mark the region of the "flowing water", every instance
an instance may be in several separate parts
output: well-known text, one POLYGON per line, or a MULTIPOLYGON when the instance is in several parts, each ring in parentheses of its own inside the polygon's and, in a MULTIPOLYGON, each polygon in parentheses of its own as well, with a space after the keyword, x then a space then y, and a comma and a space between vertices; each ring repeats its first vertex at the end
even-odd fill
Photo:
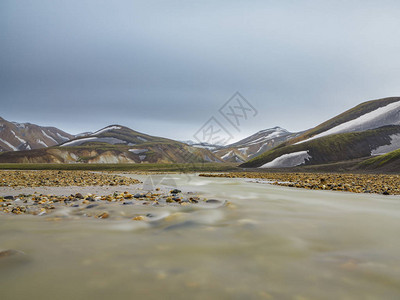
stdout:
POLYGON ((241 179, 207 178, 190 175, 170 175, 180 190, 198 192, 208 198, 228 200, 232 204, 218 208, 156 207, 137 208, 144 212, 168 217, 152 223, 129 220, 100 220, 84 218, 54 222, 37 216, 0 216, 0 249, 14 249, 25 252, 0 261, 0 299, 233 299, 400 299, 400 197, 295 189, 251 182, 241 179))

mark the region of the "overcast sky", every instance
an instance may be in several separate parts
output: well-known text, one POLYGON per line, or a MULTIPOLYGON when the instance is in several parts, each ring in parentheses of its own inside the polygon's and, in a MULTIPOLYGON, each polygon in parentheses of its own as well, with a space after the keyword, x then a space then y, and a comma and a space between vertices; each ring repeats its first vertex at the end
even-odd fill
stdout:
POLYGON ((121 124, 145 133, 179 139, 193 139, 193 135, 210 117, 215 116, 232 134, 236 140, 265 128, 280 126, 292 131, 300 131, 314 126, 366 100, 400 95, 400 1, 295 1, 173 0, 114 1, 1 0, 0 5, 0 116, 8 120, 54 126, 74 134, 84 131, 94 131, 110 124, 121 124), (218 114, 218 110, 238 90, 258 112, 257 116, 251 117, 236 130, 218 114))

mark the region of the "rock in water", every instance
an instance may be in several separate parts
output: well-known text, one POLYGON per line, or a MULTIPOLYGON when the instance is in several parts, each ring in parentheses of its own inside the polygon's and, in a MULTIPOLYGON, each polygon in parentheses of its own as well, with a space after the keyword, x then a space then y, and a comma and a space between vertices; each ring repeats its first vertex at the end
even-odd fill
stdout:
POLYGON ((87 206, 86 205, 86 209, 88 209, 93 208, 98 206, 98 204, 91 204, 87 206))
POLYGON ((23 254, 23 252, 17 250, 11 249, 6 250, 0 251, 0 258, 8 257, 11 256, 19 254, 23 254))
POLYGON ((206 200, 206 203, 215 204, 222 204, 222 201, 214 199, 208 199, 210 200, 206 200))
POLYGON ((1 250, 0 253, 0 266, 4 267, 2 266, 9 264, 20 263, 27 262, 28 260, 28 256, 23 252, 18 250, 12 249, 8 249, 6 250, 1 250))

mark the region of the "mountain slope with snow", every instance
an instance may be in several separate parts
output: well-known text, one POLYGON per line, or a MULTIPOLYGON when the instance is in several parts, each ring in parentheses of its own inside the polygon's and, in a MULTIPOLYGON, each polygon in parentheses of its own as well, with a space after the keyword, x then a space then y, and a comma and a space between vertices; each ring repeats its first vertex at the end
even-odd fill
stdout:
POLYGON ((400 97, 393 97, 365 102, 307 131, 299 136, 289 140, 242 165, 244 167, 260 167, 264 165, 269 166, 273 160, 279 158, 274 154, 287 155, 300 151, 309 151, 310 158, 305 159, 304 164, 319 164, 336 162, 382 154, 395 150, 400 146, 399 130, 400 126, 400 97))
POLYGON ((54 127, 45 127, 29 123, 24 123, 10 122, 0 117, 0 152, 11 151, 16 151, 36 149, 58 145, 74 138, 74 136, 54 127))
POLYGON ((331 163, 351 160, 361 158, 370 157, 374 150, 378 149, 384 145, 388 145, 392 143, 392 136, 396 136, 400 134, 400 126, 392 125, 364 131, 358 132, 343 133, 325 136, 320 138, 301 143, 290 145, 283 147, 277 147, 241 165, 241 167, 250 168, 254 167, 271 168, 284 168, 295 167, 301 165, 318 165, 331 163), (285 158, 293 158, 289 161, 285 158))
POLYGON ((364 102, 328 120, 313 128, 306 131, 301 135, 283 144, 283 146, 317 138, 333 134, 350 132, 361 131, 377 128, 388 125, 400 125, 400 97, 390 97, 381 99, 364 102))
POLYGON ((385 154, 373 157, 362 162, 358 167, 363 170, 379 172, 396 172, 398 173, 400 169, 400 149, 399 149, 392 151, 385 154))
POLYGON ((191 163, 214 162, 221 162, 220 159, 207 149, 201 149, 189 146, 180 142, 164 138, 147 135, 119 125, 111 125, 92 133, 65 142, 58 146, 45 149, 4 153, 0 155, 0 162, 39 163, 75 163, 79 162, 94 163, 191 163))
POLYGON ((293 138, 299 135, 299 133, 292 133, 280 127, 276 127, 268 129, 262 130, 250 136, 239 141, 226 146, 215 149, 213 152, 220 157, 225 161, 230 162, 244 162, 273 148, 288 140, 293 138))

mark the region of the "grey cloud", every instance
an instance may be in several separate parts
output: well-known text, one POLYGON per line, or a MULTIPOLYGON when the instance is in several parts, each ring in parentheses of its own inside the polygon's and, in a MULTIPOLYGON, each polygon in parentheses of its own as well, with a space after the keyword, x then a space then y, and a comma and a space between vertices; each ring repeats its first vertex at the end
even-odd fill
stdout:
POLYGON ((95 130, 110 123, 120 123, 139 131, 181 139, 188 139, 238 89, 259 110, 259 116, 243 125, 240 132, 235 132, 235 138, 277 125, 293 130, 302 130, 315 125, 365 100, 395 95, 399 95, 400 86, 398 80, 400 40, 398 33, 400 4, 396 1, 280 1, 112 1, 6 1, 0 3, 0 95, 2 110, 1 116, 7 119, 53 125, 72 132, 95 130))

